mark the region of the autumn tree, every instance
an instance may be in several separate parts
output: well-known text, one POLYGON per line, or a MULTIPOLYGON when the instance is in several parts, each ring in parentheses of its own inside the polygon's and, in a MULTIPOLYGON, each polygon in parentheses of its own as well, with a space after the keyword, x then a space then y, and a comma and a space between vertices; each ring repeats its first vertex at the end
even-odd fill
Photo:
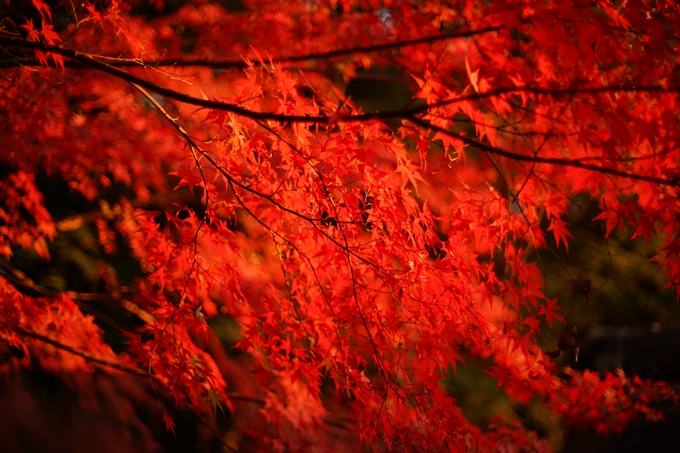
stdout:
MULTIPOLYGON (((441 381, 464 362, 494 377, 502 391, 517 401, 536 399, 569 423, 610 433, 639 415, 653 421, 663 416, 656 403, 675 399, 667 387, 622 374, 577 372, 554 361, 561 353, 578 348, 578 338, 558 300, 548 296, 540 251, 565 254, 573 240, 570 224, 576 216, 606 225, 601 239, 620 228, 655 244, 657 265, 673 291, 680 292, 678 60, 678 8, 673 1, 526 1, 360 0, 140 2, 123 0, 98 0, 91 3, 8 0, 0 9, 1 200, 0 205, 0 369, 5 380, 19 379, 28 367, 63 378, 89 404, 114 412, 135 429, 145 429, 134 408, 142 401, 173 430, 172 406, 189 407, 222 440, 225 450, 356 451, 356 438, 370 451, 495 451, 510 446, 534 452, 550 447, 522 424, 498 423, 486 430, 469 423, 441 381), (411 97, 398 104, 386 98, 385 108, 359 102, 347 94, 347 83, 364 78, 402 86, 411 97), (226 414, 235 422, 229 436, 220 433, 215 418, 226 414), (230 345, 219 332, 227 322, 238 334, 230 345)), ((586 304, 596 289, 588 280, 573 278, 586 304)))

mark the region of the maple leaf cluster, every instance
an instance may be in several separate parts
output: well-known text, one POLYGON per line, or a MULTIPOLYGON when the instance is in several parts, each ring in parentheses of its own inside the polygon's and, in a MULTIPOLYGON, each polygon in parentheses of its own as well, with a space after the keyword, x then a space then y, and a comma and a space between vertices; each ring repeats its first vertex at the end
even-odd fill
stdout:
POLYGON ((503 423, 485 431, 471 423, 441 382, 460 363, 478 364, 511 398, 524 402, 536 399, 572 424, 614 432, 636 417, 662 418, 655 404, 676 399, 667 387, 620 374, 562 371, 553 359, 576 344, 576 332, 546 347, 544 332, 558 323, 571 333, 558 299, 547 296, 539 250, 569 249, 574 240, 569 226, 580 196, 600 203, 591 220, 605 222, 607 236, 616 228, 657 242, 655 259, 673 291, 680 295, 680 266, 678 6, 672 1, 405 1, 349 0, 217 2, 195 0, 146 8, 124 0, 103 0, 82 5, 11 1, 0 12, 0 98, 2 150, 0 157, 0 341, 21 352, 0 366, 8 380, 32 365, 64 378, 86 393, 98 392, 96 372, 114 377, 134 401, 159 401, 158 417, 170 431, 177 429, 166 402, 192 408, 208 426, 217 414, 229 412, 248 441, 223 440, 226 447, 289 451, 353 451, 358 437, 368 450, 425 451, 549 450, 549 444, 519 423, 503 423), (411 91, 408 103, 383 110, 362 109, 346 94, 347 82, 362 77, 402 81, 411 91), (94 284, 88 291, 80 281, 57 278, 26 263, 58 268, 59 245, 78 237, 76 263, 93 256, 93 266, 80 266, 94 284), (227 320, 238 327, 237 354, 220 342, 216 325, 227 320), (57 182, 66 188, 67 209, 48 188, 57 182), (125 345, 114 345, 106 333, 111 327, 126 334, 125 345), (129 317, 122 325, 107 310, 129 317))

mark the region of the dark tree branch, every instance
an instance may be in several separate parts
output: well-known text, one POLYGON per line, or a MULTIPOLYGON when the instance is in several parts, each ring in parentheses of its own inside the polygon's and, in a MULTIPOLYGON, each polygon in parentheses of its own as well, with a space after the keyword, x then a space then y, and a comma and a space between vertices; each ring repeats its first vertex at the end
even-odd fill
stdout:
POLYGON ((123 364, 101 359, 61 343, 46 336, 19 328, 13 330, 20 334, 40 341, 51 345, 59 349, 64 350, 73 354, 81 357, 92 363, 102 366, 112 368, 131 374, 147 378, 150 377, 149 373, 139 369, 128 366, 123 364))
MULTIPOLYGON (((454 32, 436 36, 430 36, 409 40, 396 41, 387 43, 356 47, 345 49, 312 53, 296 56, 274 58, 272 63, 288 63, 331 58, 359 53, 370 53, 450 39, 465 38, 486 33, 500 31, 503 27, 497 26, 462 32, 454 32)), ((161 59, 154 62, 144 62, 139 59, 125 59, 101 56, 97 59, 115 67, 206 67, 216 69, 244 69, 250 65, 242 60, 176 59, 161 59)), ((0 60, 0 68, 6 68, 20 66, 40 66, 39 60, 33 58, 16 60, 10 59, 0 60)), ((91 67, 85 63, 73 61, 64 65, 73 68, 86 68, 91 67)), ((260 62, 254 61, 253 64, 260 66, 260 62)))
MULTIPOLYGON (((444 106, 467 100, 478 100, 506 94, 526 92, 553 96, 583 94, 592 94, 606 92, 647 92, 664 93, 680 91, 678 87, 666 88, 658 86, 615 85, 596 87, 575 87, 563 89, 550 89, 530 86, 501 88, 484 93, 467 95, 425 106, 341 117, 341 122, 357 122, 378 119, 406 119, 416 124, 451 136, 485 151, 519 161, 533 162, 581 168, 605 174, 674 187, 679 185, 678 180, 636 174, 612 168, 589 164, 576 160, 522 155, 484 144, 472 139, 433 125, 426 121, 416 117, 415 114, 426 112, 433 108, 444 106)), ((164 97, 188 104, 216 110, 225 111, 256 120, 271 120, 285 122, 328 124, 331 117, 323 116, 286 115, 252 111, 236 105, 213 100, 198 98, 175 91, 141 78, 101 61, 95 56, 64 48, 10 37, 0 37, 0 44, 55 53, 126 81, 138 87, 147 89, 164 97)), ((307 218, 299 213, 294 213, 275 202, 271 196, 256 192, 244 186, 230 176, 225 174, 236 185, 267 199, 284 210, 313 223, 316 219, 307 218)), ((210 160, 209 156, 203 155, 210 160)))
POLYGON ((599 166, 585 163, 581 160, 553 158, 526 155, 515 153, 485 144, 465 136, 434 125, 426 121, 416 117, 408 117, 408 120, 418 125, 441 133, 460 140, 466 144, 473 146, 488 153, 502 156, 516 161, 540 163, 569 167, 573 167, 580 168, 604 174, 618 176, 624 178, 641 181, 649 182, 661 185, 676 187, 680 186, 680 181, 677 179, 669 179, 631 173, 612 168, 599 166))
MULTIPOLYGON (((156 377, 141 369, 99 358, 52 339, 44 335, 29 331, 21 328, 18 328, 13 330, 19 334, 50 345, 58 349, 63 350, 80 357, 87 361, 103 367, 112 368, 126 373, 145 378, 157 379, 156 377)), ((232 392, 225 393, 229 399, 233 401, 238 401, 266 406, 266 401, 263 399, 232 392)), ((349 429, 352 421, 325 417, 321 420, 328 425, 343 429, 349 429)))
POLYGON ((71 299, 82 309, 88 310, 91 308, 82 302, 101 302, 118 307, 122 307, 126 311, 136 316, 141 320, 148 324, 154 322, 154 317, 149 313, 134 303, 123 298, 116 298, 107 293, 84 293, 72 291, 61 291, 51 290, 36 283, 24 273, 4 260, 0 259, 0 267, 12 283, 27 289, 40 296, 55 297, 65 295, 71 299))
POLYGON ((509 94, 516 94, 524 92, 554 96, 611 92, 645 92, 662 93, 679 92, 680 88, 676 87, 666 88, 655 86, 618 85, 594 87, 573 87, 562 89, 553 89, 527 86, 523 87, 503 87, 485 93, 465 95, 424 106, 355 115, 343 116, 334 120, 327 116, 310 116, 278 114, 253 111, 236 105, 214 100, 199 98, 175 91, 139 77, 104 62, 97 56, 58 46, 53 46, 11 37, 0 37, 0 45, 4 45, 53 53, 81 63, 135 85, 139 86, 164 97, 187 104, 210 109, 230 112, 245 117, 257 120, 270 120, 282 122, 327 124, 332 121, 351 122, 361 122, 370 120, 399 119, 409 118, 416 114, 426 112, 434 108, 448 105, 467 100, 479 100, 509 94))

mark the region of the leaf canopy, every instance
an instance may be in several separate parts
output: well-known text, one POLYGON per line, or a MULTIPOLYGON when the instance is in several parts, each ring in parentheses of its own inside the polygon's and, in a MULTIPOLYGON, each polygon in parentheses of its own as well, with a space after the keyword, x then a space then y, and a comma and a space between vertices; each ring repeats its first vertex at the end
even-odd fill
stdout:
MULTIPOLYGON (((635 417, 661 418, 657 403, 676 400, 669 387, 616 373, 577 372, 554 360, 561 352, 578 349, 578 337, 562 300, 549 292, 542 256, 571 251, 575 221, 603 222, 606 234, 627 230, 650 243, 669 288, 680 295, 678 59, 678 6, 673 1, 419 1, 335 0, 214 2, 207 0, 142 4, 120 0, 77 4, 10 1, 0 10, 2 144, 0 180, 0 342, 20 352, 0 365, 0 372, 9 379, 31 364, 61 377, 85 394, 118 391, 98 385, 97 373, 107 374, 128 400, 153 405, 168 431, 176 429, 169 403, 193 409, 206 423, 228 412, 240 437, 218 436, 230 450, 354 451, 356 439, 374 451, 496 451, 509 447, 546 452, 551 446, 521 423, 505 420, 483 429, 470 422, 443 381, 463 362, 488 374, 511 399, 528 403, 536 400, 569 423, 605 432, 618 431, 635 417), (373 102, 351 97, 362 81, 371 81, 373 102)), ((580 279, 588 301, 596 288, 580 279)), ((120 405, 121 420, 130 406, 120 405)))

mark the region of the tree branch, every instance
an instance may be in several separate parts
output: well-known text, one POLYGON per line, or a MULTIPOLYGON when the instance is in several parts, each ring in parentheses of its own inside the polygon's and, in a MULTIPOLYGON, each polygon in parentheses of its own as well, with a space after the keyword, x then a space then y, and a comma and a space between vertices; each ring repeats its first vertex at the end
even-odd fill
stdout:
MULTIPOLYGON (((273 59, 272 63, 288 63, 331 58, 359 53, 369 53, 450 39, 465 38, 487 33, 499 31, 504 27, 496 26, 462 32, 454 32, 436 36, 428 36, 416 39, 396 41, 387 43, 353 47, 348 49, 341 49, 273 59)), ((250 65, 241 59, 237 60, 182 59, 161 59, 152 63, 145 63, 139 59, 122 59, 114 57, 99 56, 98 59, 114 67, 206 67, 216 69, 245 69, 250 65)), ((0 60, 0 68, 7 68, 21 66, 40 66, 40 62, 34 58, 20 60, 10 59, 0 60)), ((85 63, 73 61, 64 65, 71 68, 86 68, 90 66, 85 63)), ((260 61, 254 61, 253 64, 260 65, 260 61)))
MULTIPOLYGON (((155 379, 156 377, 141 369, 136 368, 123 364, 99 358, 54 340, 46 336, 19 328, 15 328, 14 331, 19 334, 42 342, 80 357, 90 362, 101 366, 115 369, 126 373, 145 378, 155 379)), ((230 400, 250 403, 265 406, 267 402, 263 399, 232 392, 227 392, 226 395, 230 400)), ((323 416, 322 421, 328 425, 343 429, 350 429, 349 424, 352 422, 339 419, 333 419, 323 416)))
POLYGON ((118 299, 107 293, 83 293, 72 291, 61 291, 51 290, 37 284, 23 272, 0 258, 0 267, 13 282, 42 296, 57 297, 61 295, 65 295, 74 301, 80 307, 87 310, 89 306, 82 304, 83 301, 95 301, 112 303, 123 308, 128 312, 136 316, 141 320, 148 324, 152 323, 156 320, 151 314, 132 302, 125 299, 118 299))
MULTIPOLYGON (((278 114, 253 111, 233 104, 190 96, 162 86, 139 77, 101 61, 101 57, 58 46, 53 46, 11 37, 0 37, 0 44, 58 54, 71 60, 80 62, 90 67, 151 91, 164 97, 187 104, 210 109, 229 112, 245 117, 257 120, 269 120, 282 122, 328 124, 331 118, 327 116, 311 116, 278 114)), ((347 116, 342 116, 339 120, 343 122, 361 122, 370 120, 399 119, 411 118, 415 114, 426 112, 433 108, 470 100, 479 100, 509 94, 526 92, 553 96, 610 92, 639 92, 674 93, 680 91, 678 87, 665 88, 660 86, 616 85, 612 86, 588 87, 573 87, 562 89, 553 89, 529 86, 521 87, 504 87, 479 94, 465 95, 424 106, 347 116)))
POLYGON ((61 343, 43 335, 25 330, 20 328, 13 328, 14 331, 20 334, 43 342, 81 357, 89 361, 105 367, 113 368, 128 373, 147 378, 151 376, 146 372, 137 368, 133 368, 123 364, 101 359, 61 343))
POLYGON ((661 185, 676 187, 680 186, 680 179, 669 179, 626 172, 612 168, 599 166, 585 163, 581 160, 566 159, 531 156, 515 153, 488 145, 429 123, 429 122, 413 116, 409 116, 408 120, 418 125, 441 133, 460 140, 466 144, 471 145, 483 151, 502 156, 517 161, 541 163, 560 166, 581 168, 604 174, 612 175, 635 180, 649 182, 661 185))

